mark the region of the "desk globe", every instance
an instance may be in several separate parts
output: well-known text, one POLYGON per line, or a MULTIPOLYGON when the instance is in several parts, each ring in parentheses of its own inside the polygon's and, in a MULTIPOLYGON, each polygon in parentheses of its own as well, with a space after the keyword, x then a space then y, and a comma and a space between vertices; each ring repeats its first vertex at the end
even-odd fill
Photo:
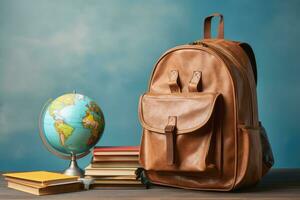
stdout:
POLYGON ((90 149, 97 143, 102 136, 105 124, 103 113, 95 101, 86 96, 74 92, 62 95, 54 100, 50 99, 44 106, 41 112, 39 122, 40 135, 44 144, 50 152, 64 159, 70 160, 70 166, 64 172, 64 174, 83 177, 84 171, 78 167, 76 160, 85 156, 90 153, 90 149))

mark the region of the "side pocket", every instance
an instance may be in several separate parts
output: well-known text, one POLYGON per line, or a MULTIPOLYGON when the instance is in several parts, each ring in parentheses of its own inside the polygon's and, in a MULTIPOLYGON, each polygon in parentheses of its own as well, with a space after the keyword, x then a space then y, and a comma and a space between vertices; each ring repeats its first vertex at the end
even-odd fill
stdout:
POLYGON ((274 164, 274 158, 271 146, 269 142, 268 137, 266 131, 261 122, 260 123, 260 134, 262 150, 262 176, 266 174, 274 164))
POLYGON ((261 179, 262 175, 262 147, 261 142, 260 129, 258 128, 244 126, 240 126, 239 131, 239 159, 240 157, 239 166, 239 173, 237 183, 236 182, 237 187, 252 185, 256 183, 261 179))

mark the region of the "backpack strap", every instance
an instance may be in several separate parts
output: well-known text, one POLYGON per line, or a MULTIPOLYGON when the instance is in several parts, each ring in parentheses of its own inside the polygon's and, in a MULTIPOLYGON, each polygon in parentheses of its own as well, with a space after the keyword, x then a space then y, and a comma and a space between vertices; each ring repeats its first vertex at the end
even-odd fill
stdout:
POLYGON ((200 92, 201 88, 200 89, 201 85, 201 81, 202 73, 201 71, 195 71, 194 70, 193 75, 189 83, 188 88, 189 92, 200 92))
POLYGON ((175 162, 175 151, 174 153, 175 137, 176 131, 177 117, 175 116, 169 116, 168 119, 168 123, 165 128, 166 140, 166 144, 167 150, 166 154, 167 158, 166 158, 168 166, 169 165, 173 165, 175 162))
POLYGON ((242 43, 238 43, 238 44, 246 53, 247 54, 251 64, 253 73, 254 75, 256 85, 257 83, 257 67, 256 62, 255 55, 251 46, 247 43, 246 43, 240 42, 242 43))
POLYGON ((168 83, 171 93, 176 93, 180 92, 179 79, 179 72, 176 70, 171 70, 169 73, 169 81, 168 83))
POLYGON ((220 18, 218 26, 218 33, 217 38, 220 39, 224 39, 224 24, 223 15, 219 13, 214 13, 214 14, 207 16, 204 21, 204 39, 210 39, 211 37, 211 22, 212 18, 217 17, 219 17, 220 18))

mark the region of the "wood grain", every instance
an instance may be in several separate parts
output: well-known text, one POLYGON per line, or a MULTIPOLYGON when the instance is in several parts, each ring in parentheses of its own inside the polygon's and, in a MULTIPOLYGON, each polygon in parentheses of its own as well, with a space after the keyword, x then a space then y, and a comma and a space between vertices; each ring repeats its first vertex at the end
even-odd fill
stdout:
POLYGON ((105 200, 135 200, 139 199, 146 200, 158 199, 163 200, 169 199, 178 200, 191 200, 202 199, 215 200, 213 199, 221 200, 225 199, 227 200, 232 199, 236 200, 261 199, 278 199, 282 200, 287 199, 300 199, 300 169, 273 169, 256 187, 228 193, 222 192, 211 192, 195 191, 162 187, 155 186, 148 190, 144 189, 124 190, 101 189, 84 191, 80 192, 62 194, 45 196, 40 196, 42 197, 32 195, 7 188, 2 175, 0 178, 0 199, 4 199, 8 200, 15 199, 47 199, 51 200, 55 199, 64 200, 70 199, 71 200, 105 200))

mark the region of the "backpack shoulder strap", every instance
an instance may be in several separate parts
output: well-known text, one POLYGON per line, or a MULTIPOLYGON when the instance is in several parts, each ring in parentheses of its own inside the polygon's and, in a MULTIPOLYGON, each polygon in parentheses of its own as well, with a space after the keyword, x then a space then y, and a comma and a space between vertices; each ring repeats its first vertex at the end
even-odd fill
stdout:
POLYGON ((251 46, 247 43, 242 42, 238 44, 240 45, 239 46, 245 51, 249 58, 251 63, 252 69, 254 76, 256 84, 257 84, 257 68, 255 56, 254 52, 251 46))

